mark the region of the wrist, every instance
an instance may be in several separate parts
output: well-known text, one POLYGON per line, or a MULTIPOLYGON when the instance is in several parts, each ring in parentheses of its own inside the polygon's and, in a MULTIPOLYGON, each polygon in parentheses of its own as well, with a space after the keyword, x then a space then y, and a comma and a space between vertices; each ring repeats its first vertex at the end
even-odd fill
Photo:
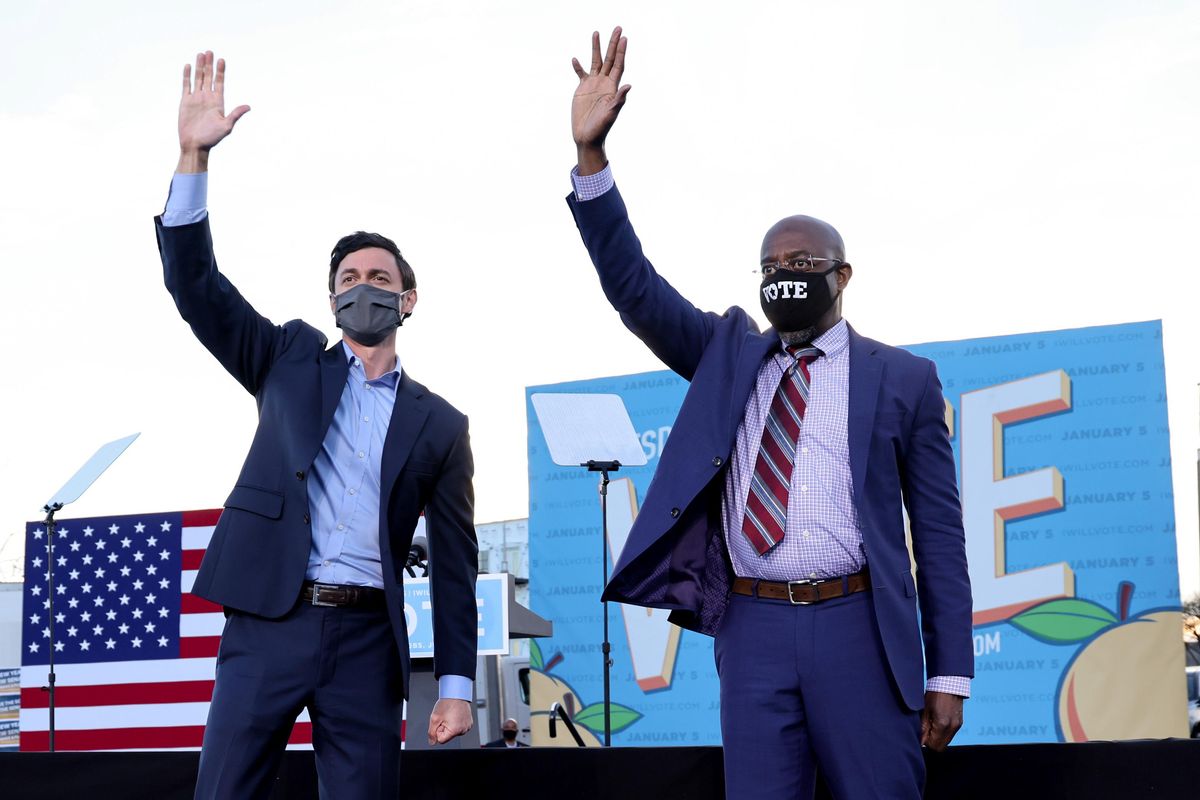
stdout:
POLYGON ((589 144, 577 143, 577 153, 578 175, 583 176, 592 175, 601 171, 608 165, 608 161, 603 144, 589 144))
POLYGON ((181 173, 195 173, 206 172, 208 169, 208 161, 209 151, 205 149, 193 148, 181 148, 179 160, 177 166, 176 172, 181 173))

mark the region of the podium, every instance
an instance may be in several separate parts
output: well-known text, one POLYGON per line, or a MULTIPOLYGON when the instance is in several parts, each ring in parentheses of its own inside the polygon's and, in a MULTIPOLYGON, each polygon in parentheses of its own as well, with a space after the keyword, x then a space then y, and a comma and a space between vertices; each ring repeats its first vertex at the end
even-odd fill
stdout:
MULTIPOLYGON (((409 638, 410 664, 409 697, 406 712, 405 750, 435 749, 427 743, 427 729, 429 717, 438 698, 438 684, 434 677, 434 648, 429 578, 408 579, 404 581, 405 609, 409 638)), ((534 638, 552 636, 554 624, 517 603, 515 597, 515 577, 508 573, 480 574, 476 586, 476 600, 478 611, 478 656, 507 655, 510 651, 509 640, 516 638, 534 638)), ((445 744, 437 745, 436 749, 475 749, 480 746, 478 719, 470 732, 445 744)), ((472 697, 472 714, 475 718, 475 703, 472 697)))

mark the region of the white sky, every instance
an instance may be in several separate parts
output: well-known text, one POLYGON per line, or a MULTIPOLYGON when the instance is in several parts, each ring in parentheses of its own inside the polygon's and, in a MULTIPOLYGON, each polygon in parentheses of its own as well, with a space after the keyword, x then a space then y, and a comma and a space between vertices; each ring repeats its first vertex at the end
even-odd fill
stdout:
POLYGON ((10 364, 0 397, 6 454, 0 468, 0 563, 20 558, 22 524, 100 443, 139 429, 144 435, 69 516, 221 506, 256 424, 254 403, 194 341, 163 290, 151 219, 161 208, 177 153, 175 119, 182 64, 207 47, 229 60, 227 107, 248 102, 254 109, 213 155, 210 204, 219 262, 243 293, 276 322, 301 316, 334 335, 325 289, 328 250, 340 235, 362 227, 395 237, 418 273, 421 305, 399 336, 403 367, 472 417, 479 522, 527 516, 524 386, 661 368, 604 302, 564 201, 574 153, 568 126, 573 54, 586 62, 589 31, 623 24, 631 40, 626 78, 634 86, 608 151, 648 255, 700 307, 756 306, 754 269, 761 235, 777 218, 797 212, 818 215, 841 229, 857 271, 844 310, 860 332, 898 344, 1163 318, 1183 589, 1198 590, 1196 454, 1200 441, 1196 226, 1200 116, 1200 4, 1180 2, 785 2, 779 3, 609 2, 599 11, 559 2, 216 2, 199 3, 8 2, 0 31, 0 253, 12 290, 0 318, 10 364))

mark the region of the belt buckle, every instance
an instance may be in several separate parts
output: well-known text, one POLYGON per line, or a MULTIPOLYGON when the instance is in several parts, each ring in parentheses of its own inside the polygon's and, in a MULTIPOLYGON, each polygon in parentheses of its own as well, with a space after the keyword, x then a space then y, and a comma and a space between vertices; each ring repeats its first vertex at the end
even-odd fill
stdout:
POLYGON ((793 580, 787 582, 789 602, 793 605, 799 605, 803 606, 812 604, 817 601, 796 600, 793 593, 793 586, 814 585, 821 582, 807 579, 793 580))
MULTIPOLYGON (((320 601, 320 590, 323 585, 315 583, 312 586, 312 595, 311 606, 327 607, 335 607, 337 603, 326 601, 320 601)), ((334 587, 328 586, 324 588, 332 588, 334 587)))

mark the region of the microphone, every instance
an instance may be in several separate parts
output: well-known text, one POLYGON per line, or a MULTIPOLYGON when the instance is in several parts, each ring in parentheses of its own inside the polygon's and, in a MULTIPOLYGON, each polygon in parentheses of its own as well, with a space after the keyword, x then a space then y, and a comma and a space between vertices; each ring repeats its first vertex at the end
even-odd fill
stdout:
POLYGON ((413 538, 407 560, 406 567, 411 567, 416 566, 421 562, 428 560, 428 552, 427 537, 419 534, 413 538))
POLYGON ((413 538, 406 562, 405 569, 408 573, 410 577, 416 577, 415 568, 420 568, 422 571, 422 578, 428 576, 428 544, 426 536, 418 534, 413 538))

